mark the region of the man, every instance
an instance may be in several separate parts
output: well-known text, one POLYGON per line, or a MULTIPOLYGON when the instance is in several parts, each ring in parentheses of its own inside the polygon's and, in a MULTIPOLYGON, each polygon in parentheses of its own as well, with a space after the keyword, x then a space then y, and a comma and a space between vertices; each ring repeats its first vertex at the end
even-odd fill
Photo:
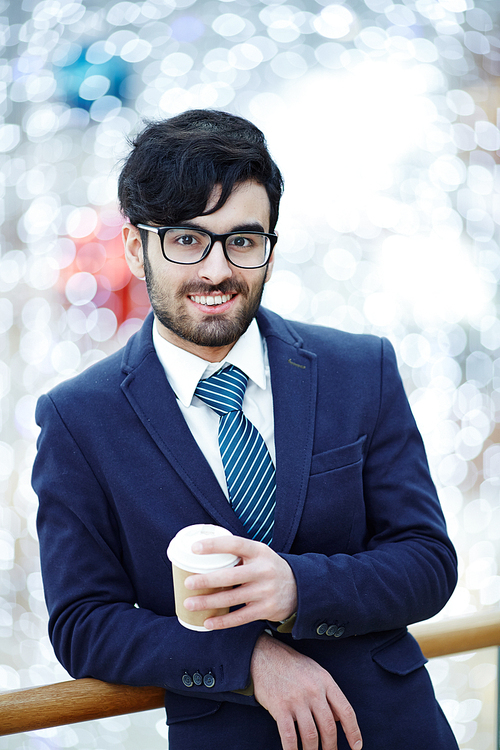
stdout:
POLYGON ((226 113, 196 110, 148 126, 136 139, 119 179, 119 200, 127 221, 123 230, 126 259, 134 275, 145 278, 153 312, 125 348, 40 399, 36 415, 41 431, 32 481, 40 499, 38 524, 51 639, 59 659, 74 677, 90 676, 116 683, 165 686, 170 748, 322 750, 407 748, 449 750, 458 747, 435 699, 419 647, 406 630, 407 624, 433 616, 446 602, 456 583, 456 562, 416 428, 397 371, 392 346, 385 340, 284 321, 259 306, 263 289, 272 272, 282 180, 259 130, 248 121, 226 113), (197 553, 228 552, 241 556, 242 565, 212 574, 190 576, 185 584, 194 592, 184 603, 188 610, 230 606, 231 612, 205 620, 206 632, 188 631, 175 618, 168 545, 180 528, 197 523, 218 524, 235 535, 207 541, 192 550, 197 553), (214 383, 229 391, 228 377, 239 379, 243 409, 209 405, 206 395, 214 383), (248 472, 246 433, 257 447, 248 472), (229 458, 223 442, 236 436, 238 447, 229 458), (229 587, 220 593, 195 596, 204 587, 229 587))

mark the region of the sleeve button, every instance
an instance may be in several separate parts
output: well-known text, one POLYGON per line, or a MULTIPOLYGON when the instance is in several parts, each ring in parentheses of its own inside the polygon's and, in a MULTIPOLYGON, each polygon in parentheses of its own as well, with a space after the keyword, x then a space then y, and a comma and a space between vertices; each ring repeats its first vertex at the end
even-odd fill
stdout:
POLYGON ((198 671, 193 674, 193 681, 196 686, 201 686, 203 682, 203 677, 198 671))
POLYGON ((329 636, 336 636, 337 634, 338 629, 336 625, 330 625, 326 631, 326 635, 329 636))
POLYGON ((193 680, 190 675, 189 675, 186 671, 182 677, 182 682, 185 687, 189 688, 193 686, 193 680))
POLYGON ((318 635, 324 635, 326 632, 328 628, 328 627, 327 623, 322 623, 317 627, 316 631, 318 635))
POLYGON ((345 631, 345 628, 342 626, 340 626, 336 631, 334 635, 335 637, 339 637, 343 635, 345 631))
POLYGON ((215 683, 215 678, 210 672, 204 676, 203 679, 203 683, 205 687, 210 688, 214 687, 215 683))

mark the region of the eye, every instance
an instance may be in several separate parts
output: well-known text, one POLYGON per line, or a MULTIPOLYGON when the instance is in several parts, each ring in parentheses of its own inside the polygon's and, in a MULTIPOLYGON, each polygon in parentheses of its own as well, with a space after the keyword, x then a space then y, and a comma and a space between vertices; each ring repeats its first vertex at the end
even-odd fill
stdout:
POLYGON ((182 235, 181 235, 176 238, 176 242, 184 246, 191 246, 195 244, 199 241, 194 235, 184 234, 182 235))
POLYGON ((236 235, 230 237, 228 241, 230 245, 239 249, 245 249, 253 247, 255 244, 255 239, 251 236, 236 235))

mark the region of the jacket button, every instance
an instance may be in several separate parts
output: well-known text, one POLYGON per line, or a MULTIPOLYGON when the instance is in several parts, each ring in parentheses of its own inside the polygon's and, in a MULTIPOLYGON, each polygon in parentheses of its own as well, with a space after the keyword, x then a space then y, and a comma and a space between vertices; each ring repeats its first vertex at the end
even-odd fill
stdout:
POLYGON ((345 628, 342 626, 340 626, 336 631, 334 635, 335 637, 339 637, 342 636, 345 631, 345 628))
POLYGON ((193 681, 190 675, 189 675, 186 671, 182 677, 182 682, 184 686, 189 688, 193 686, 193 681))
POLYGON ((318 635, 324 635, 326 632, 328 628, 328 627, 327 623, 322 623, 317 627, 316 631, 318 635))
POLYGON ((203 682, 203 677, 198 671, 193 674, 193 681, 196 686, 201 686, 201 685, 203 682))
POLYGON ((214 687, 216 680, 215 682, 215 678, 210 672, 204 676, 203 679, 203 683, 205 687, 210 688, 214 687))
POLYGON ((336 636, 337 634, 338 629, 336 625, 330 625, 326 631, 326 635, 329 636, 336 636))

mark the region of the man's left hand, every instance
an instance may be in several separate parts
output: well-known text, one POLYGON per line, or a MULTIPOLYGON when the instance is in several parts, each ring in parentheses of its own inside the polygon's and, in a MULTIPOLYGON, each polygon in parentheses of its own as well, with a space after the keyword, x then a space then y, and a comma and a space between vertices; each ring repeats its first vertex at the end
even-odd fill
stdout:
POLYGON ((223 553, 234 554, 241 558, 241 564, 211 573, 194 575, 187 578, 185 582, 186 587, 194 592, 198 589, 232 587, 228 590, 206 595, 195 596, 185 599, 184 606, 190 611, 246 605, 227 614, 207 619, 204 624, 210 631, 239 626, 256 620, 283 621, 292 615, 297 609, 297 592, 295 579, 289 564, 265 544, 240 537, 228 537, 224 536, 204 540, 193 545, 193 552, 200 554, 223 553))

